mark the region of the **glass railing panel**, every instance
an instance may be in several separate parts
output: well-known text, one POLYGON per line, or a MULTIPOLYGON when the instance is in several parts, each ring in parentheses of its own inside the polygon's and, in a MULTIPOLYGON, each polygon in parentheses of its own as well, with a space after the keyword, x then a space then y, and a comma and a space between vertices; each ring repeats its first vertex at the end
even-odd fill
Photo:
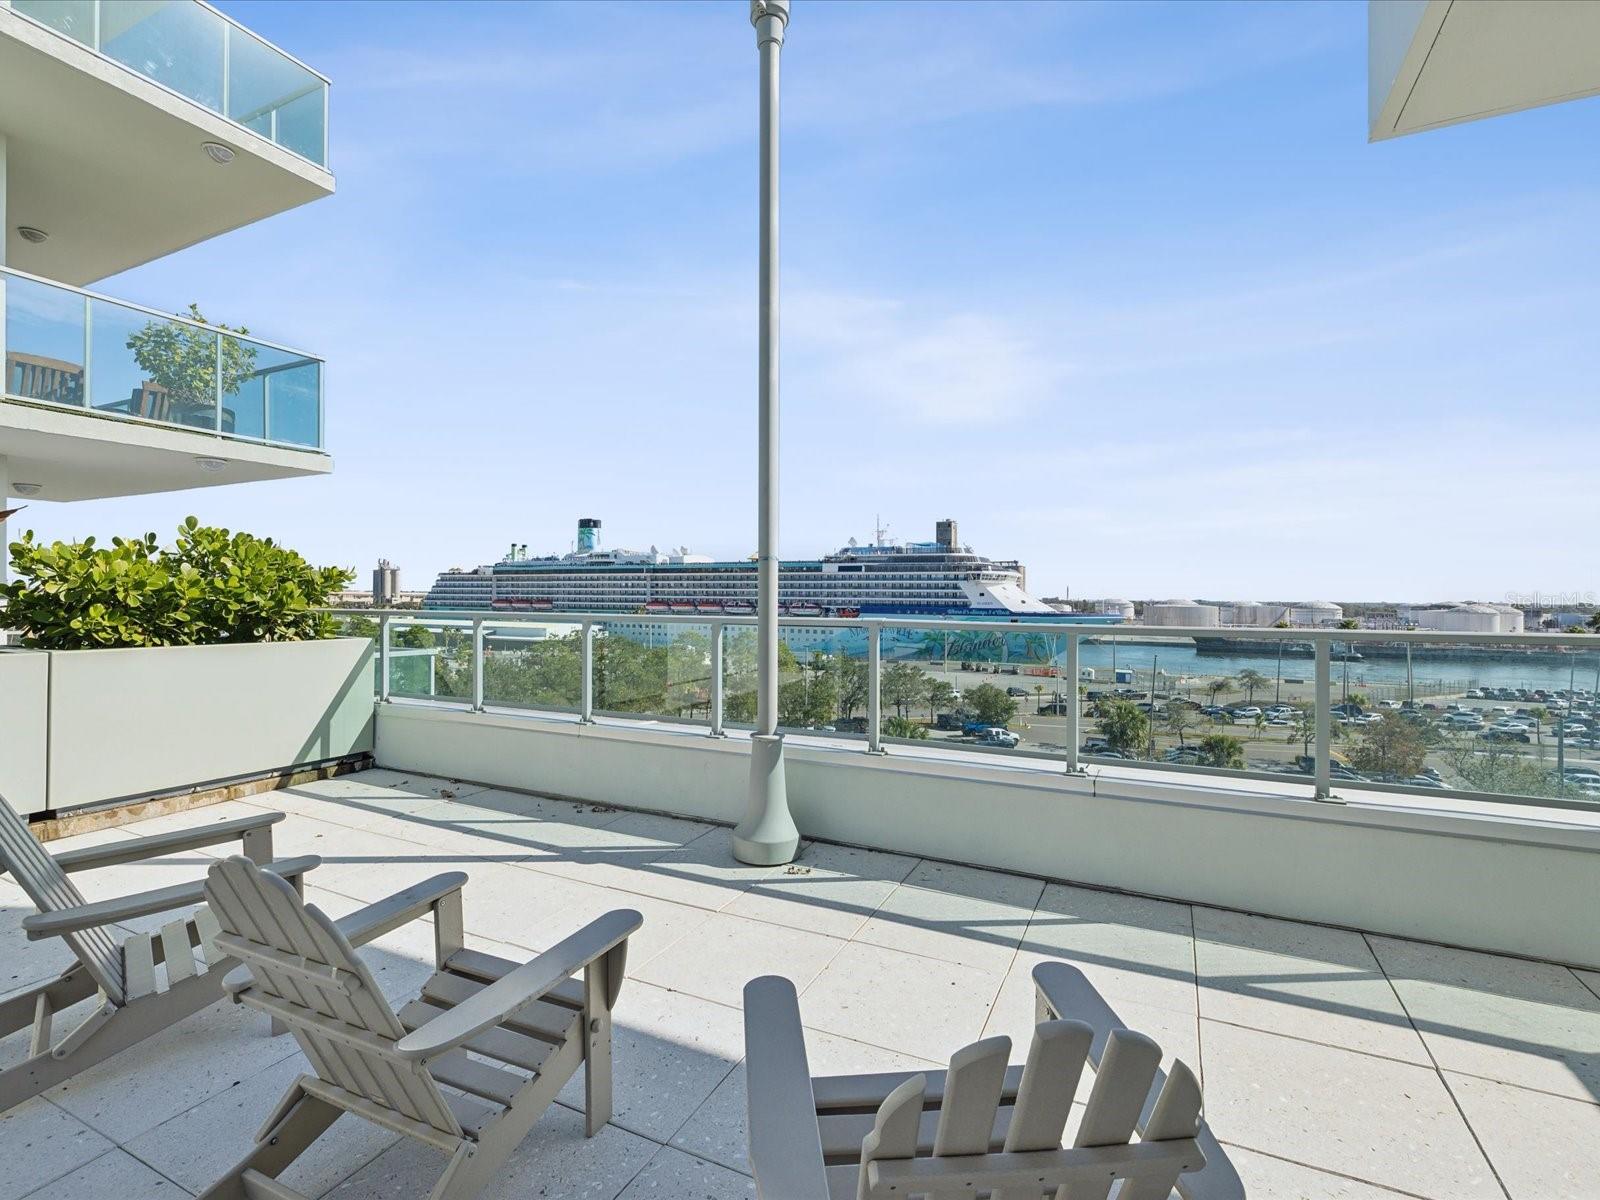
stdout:
MULTIPOLYGON (((90 299, 90 405, 97 410, 171 424, 211 430, 217 429, 217 333, 207 328, 156 316, 100 299, 90 299)), ((225 375, 236 369, 231 355, 222 361, 225 375)), ((225 419, 222 432, 234 432, 225 419)))
MULTIPOLYGON (((1425 767, 1444 789, 1600 806, 1600 648, 1457 647, 1436 645, 1413 647, 1409 671, 1417 696, 1408 709, 1426 734, 1425 767)), ((1361 770, 1370 764, 1358 756, 1352 765, 1361 770)), ((1377 782, 1389 781, 1371 770, 1367 772, 1377 782)))
POLYGON ((645 716, 686 723, 709 723, 711 714, 711 626, 658 622, 643 616, 596 623, 594 637, 594 707, 597 712, 627 716, 645 716))
POLYGON ((470 702, 472 691, 471 626, 456 623, 395 620, 390 623, 389 662, 389 693, 395 697, 470 702))
POLYGON ((223 112, 225 19, 191 0, 119 0, 100 5, 99 50, 109 57, 218 113, 223 112))
POLYGON ((95 38, 95 12, 98 0, 12 0, 13 9, 85 45, 93 47, 95 38))
POLYGON ((1048 630, 923 629, 885 625, 881 636, 883 738, 889 741, 924 742, 989 751, 1025 751, 1066 754, 1069 744, 1065 733, 1066 709, 1054 703, 1062 688, 1065 636, 1048 630))
POLYGON ((326 84, 323 79, 246 30, 193 0, 13 0, 12 8, 321 166, 326 164, 326 84))
POLYGON ((485 623, 484 702, 489 706, 571 712, 579 711, 582 700, 582 652, 579 625, 550 622, 510 622, 503 624, 485 623))
POLYGON ((81 293, 13 276, 0 276, 0 299, 4 302, 5 344, 5 372, 3 384, 4 394, 24 399, 76 406, 84 404, 85 301, 81 293))
POLYGON ((865 736, 867 731, 868 683, 867 640, 864 630, 780 624, 778 717, 780 729, 793 732, 845 736, 865 736))
POLYGON ((223 334, 223 419, 225 429, 238 435, 315 448, 320 442, 320 362, 303 355, 223 334))
POLYGON ((1290 776, 1308 782, 1313 776, 1316 688, 1315 651, 1310 639, 1279 643, 1260 637, 1234 648, 1225 641, 1200 649, 1192 640, 1132 632, 1087 634, 1080 643, 1078 693, 1082 711, 1080 755, 1085 761, 1158 763, 1163 766, 1290 776))
POLYGON ((318 164, 324 163, 324 83, 319 77, 245 31, 234 28, 229 43, 228 102, 225 115, 280 145, 318 164))
POLYGON ((757 629, 753 626, 729 626, 724 632, 723 667, 724 697, 724 723, 727 728, 750 729, 754 727, 757 713, 757 629))

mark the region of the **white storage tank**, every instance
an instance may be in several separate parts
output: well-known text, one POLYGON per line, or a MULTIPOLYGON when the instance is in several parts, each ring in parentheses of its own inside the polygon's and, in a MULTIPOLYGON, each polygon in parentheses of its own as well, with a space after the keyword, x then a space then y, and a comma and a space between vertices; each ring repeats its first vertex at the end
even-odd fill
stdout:
POLYGON ((1225 624, 1254 627, 1271 627, 1282 617, 1283 605, 1269 605, 1256 601, 1246 600, 1232 602, 1221 606, 1222 619, 1225 624))
POLYGON ((1096 614, 1116 616, 1123 622, 1132 622, 1135 618, 1135 606, 1131 601, 1124 599, 1102 599, 1094 602, 1094 610, 1096 614))
POLYGON ((1524 611, 1516 606, 1505 604, 1497 604, 1492 606, 1500 615, 1500 623, 1499 632, 1520 634, 1526 631, 1526 619, 1524 611))
POLYGON ((1170 599, 1147 603, 1144 608, 1143 622, 1146 626, 1159 627, 1196 627, 1215 628, 1221 626, 1219 607, 1182 599, 1170 599))
POLYGON ((1345 617, 1342 607, 1334 603, 1326 601, 1306 601, 1292 604, 1288 606, 1282 619, 1286 620, 1291 626, 1315 628, 1335 626, 1345 617))
POLYGON ((1410 617, 1420 629, 1444 632, 1487 633, 1501 632, 1502 614, 1494 607, 1482 604, 1451 603, 1411 611, 1410 617))

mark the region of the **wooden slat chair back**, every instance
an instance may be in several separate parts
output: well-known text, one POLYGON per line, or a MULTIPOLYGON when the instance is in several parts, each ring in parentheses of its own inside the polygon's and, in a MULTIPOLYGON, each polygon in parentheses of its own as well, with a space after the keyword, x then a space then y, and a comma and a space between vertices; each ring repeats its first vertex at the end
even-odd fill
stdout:
POLYGON ((584 1069, 585 1134, 598 1135, 611 1115, 611 1014, 624 978, 627 941, 643 921, 635 910, 609 911, 523 964, 466 948, 461 893, 466 874, 442 874, 335 921, 244 857, 214 863, 206 881, 206 896, 221 928, 215 944, 243 964, 224 984, 236 1001, 268 1013, 293 1031, 313 1071, 299 1076, 265 1122, 247 1154, 200 1196, 200 1200, 298 1200, 279 1178, 345 1112, 443 1151, 450 1159, 432 1192, 433 1200, 470 1200, 486 1187, 568 1081, 584 1069), (393 1008, 351 946, 426 916, 432 919, 436 969, 412 1002, 393 1008))
MULTIPOLYGON (((0 797, 0 861, 41 913, 53 913, 82 907, 86 900, 64 870, 29 831, 26 822, 0 797)), ((63 934, 63 938, 109 1001, 119 1005, 126 997, 126 985, 122 950, 118 940, 102 925, 63 934)))
POLYGON ((425 1064, 398 1056, 393 1045, 408 1032, 343 933, 317 907, 304 905, 286 882, 237 857, 214 865, 208 874, 207 898, 222 931, 217 944, 249 967, 256 982, 251 1003, 264 1008, 289 1027, 319 1078, 344 1093, 399 1115, 449 1139, 462 1136, 461 1125, 425 1064))
POLYGON ((1162 1056, 1159 1046, 1146 1036, 1124 1030, 1113 1033, 1070 1147, 1063 1147, 1063 1136, 1094 1032, 1083 1022, 1056 1019, 1038 1025, 1020 1081, 1008 1080, 1009 1037, 993 1037, 970 1045, 953 1055, 934 1109, 928 1110, 928 1076, 918 1075, 905 1080, 886 1097, 862 1146, 856 1200, 905 1200, 908 1196, 971 1197, 986 1193, 996 1200, 1105 1200, 1118 1182, 1117 1200, 1166 1200, 1180 1175, 1204 1165, 1196 1138, 1201 1124, 1201 1096, 1197 1080, 1183 1063, 1176 1063, 1137 1142, 1137 1124, 1162 1056))

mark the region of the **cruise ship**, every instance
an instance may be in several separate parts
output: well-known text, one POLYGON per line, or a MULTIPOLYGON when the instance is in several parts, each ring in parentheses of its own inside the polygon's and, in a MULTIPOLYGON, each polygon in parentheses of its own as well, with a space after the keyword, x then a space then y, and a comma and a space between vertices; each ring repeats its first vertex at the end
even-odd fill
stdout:
MULTIPOLYGON (((601 549, 599 519, 580 519, 575 552, 557 556, 528 558, 525 547, 514 546, 501 561, 472 570, 453 569, 439 575, 422 606, 432 611, 580 612, 613 613, 632 618, 606 623, 613 632, 646 637, 669 626, 648 620, 655 615, 749 616, 755 613, 758 579, 754 560, 718 561, 680 549, 668 552, 601 549)), ((879 528, 871 545, 850 544, 818 559, 781 562, 779 576, 780 616, 795 618, 870 616, 984 620, 1085 621, 1085 615, 1062 613, 1027 593, 1022 564, 980 556, 959 541, 956 521, 939 520, 933 542, 892 543, 879 528)), ((788 627, 784 639, 797 648, 837 641, 828 630, 788 627)))

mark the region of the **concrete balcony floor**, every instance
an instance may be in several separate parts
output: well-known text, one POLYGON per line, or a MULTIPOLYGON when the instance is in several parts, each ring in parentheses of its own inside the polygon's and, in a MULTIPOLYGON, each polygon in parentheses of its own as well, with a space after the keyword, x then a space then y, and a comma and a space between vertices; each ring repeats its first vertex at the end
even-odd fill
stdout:
MULTIPOLYGON (((1209 1121, 1255 1197, 1330 1198, 1593 1197, 1600 1178, 1600 973, 1092 890, 903 856, 813 842, 793 867, 752 870, 733 861, 725 828, 376 769, 82 837, 52 849, 216 821, 266 808, 291 814, 275 831, 278 853, 322 855, 307 896, 335 917, 438 871, 465 869, 468 940, 507 958, 526 959, 608 908, 635 907, 643 913, 616 1019, 616 1117, 597 1139, 582 1138, 581 1081, 545 1116, 486 1195, 701 1200, 754 1196, 744 1156, 741 986, 753 975, 782 972, 797 983, 815 1072, 931 1067, 982 1034, 1010 1033, 1020 1061, 1032 1022, 1031 966, 1050 957, 1078 963, 1125 1020, 1202 1073, 1209 1121)), ((304 1063, 291 1038, 269 1038, 260 1015, 221 1004, 0 1118, 0 1200, 177 1197, 201 1191, 245 1150, 257 1126, 304 1063)), ((285 1181, 312 1196, 426 1196, 444 1162, 436 1154, 344 1117, 285 1181)), ((22 893, 0 878, 0 995, 56 971, 65 961, 58 947, 21 938, 22 893)), ((419 924, 385 937, 366 953, 392 997, 405 996, 431 972, 431 931, 419 924)), ((77 876, 90 900, 194 877, 209 859, 200 853, 77 876)), ((7 1062, 23 1050, 16 1037, 0 1044, 7 1062)))

